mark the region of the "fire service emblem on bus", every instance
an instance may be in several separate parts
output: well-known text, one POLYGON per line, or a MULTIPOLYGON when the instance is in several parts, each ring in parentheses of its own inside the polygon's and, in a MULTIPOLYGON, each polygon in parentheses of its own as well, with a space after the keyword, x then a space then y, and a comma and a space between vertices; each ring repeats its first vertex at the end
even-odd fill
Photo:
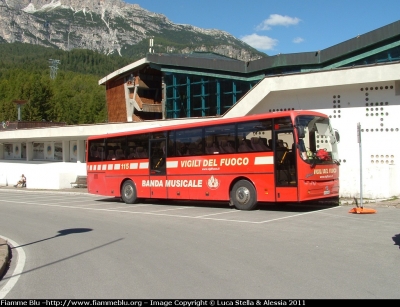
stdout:
POLYGON ((219 184, 219 180, 213 176, 212 176, 208 179, 207 183, 208 187, 213 190, 218 188, 220 183, 219 184))

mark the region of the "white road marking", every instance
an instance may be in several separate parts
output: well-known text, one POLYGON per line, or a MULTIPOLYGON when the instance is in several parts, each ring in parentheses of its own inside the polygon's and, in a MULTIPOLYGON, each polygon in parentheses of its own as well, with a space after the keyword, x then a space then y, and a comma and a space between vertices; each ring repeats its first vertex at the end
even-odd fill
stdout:
MULTIPOLYGON (((26 259, 25 253, 22 247, 18 247, 17 251, 18 253, 17 263, 13 272, 12 275, 7 282, 0 290, 0 299, 3 299, 11 290, 17 282, 23 271, 26 259)), ((21 245, 8 238, 1 236, 0 237, 2 238, 8 242, 14 247, 20 246, 21 245)), ((15 261, 14 257, 13 256, 13 261, 15 261)))
MULTIPOLYGON (((92 208, 71 206, 52 204, 41 204, 26 202, 21 203, 40 206, 51 207, 69 208, 74 209, 87 210, 98 211, 113 212, 135 214, 152 215, 159 216, 176 217, 181 218, 198 219, 219 221, 234 222, 242 223, 259 224, 263 224, 281 220, 310 214, 317 213, 322 211, 334 209, 339 207, 335 207, 311 212, 301 213, 283 217, 261 221, 256 221, 240 220, 232 219, 214 218, 198 216, 177 215, 169 214, 157 213, 157 211, 147 212, 130 211, 122 210, 115 210, 108 208, 92 208)), ((241 211, 228 211, 225 213, 231 213, 235 212, 240 214, 241 211)), ((20 203, 22 202, 10 201, 4 201, 3 202, 16 203, 20 203)), ((185 207, 180 209, 186 209, 185 207)))
MULTIPOLYGON (((60 205, 64 202, 57 202, 57 204, 40 204, 31 202, 27 202, 11 201, 3 200, 3 202, 16 203, 55 207, 76 209, 80 209, 98 211, 115 212, 135 214, 142 214, 184 218, 209 220, 222 221, 247 223, 258 224, 263 224, 277 221, 300 216, 310 214, 321 212, 328 210, 335 209, 340 207, 335 207, 308 212, 302 213, 298 213, 288 216, 271 219, 260 221, 253 221, 230 219, 216 218, 212 218, 211 216, 223 214, 233 213, 235 212, 240 214, 241 211, 237 210, 231 210, 224 212, 215 213, 197 216, 192 216, 169 214, 164 214, 159 212, 174 211, 191 208, 192 207, 185 207, 173 208, 162 210, 143 212, 120 210, 117 209, 133 209, 140 206, 150 206, 146 204, 129 206, 125 205, 121 207, 107 208, 90 208, 84 206, 91 206, 104 205, 102 204, 91 204, 80 206, 72 206, 60 205)), ((75 202, 68 201, 68 203, 74 204, 75 202)), ((79 200, 78 202, 87 201, 85 200, 79 200)))
POLYGON ((151 211, 147 213, 155 213, 167 211, 179 210, 186 209, 190 209, 194 207, 180 207, 178 208, 174 208, 161 210, 151 211))
POLYGON ((199 216, 195 217, 198 218, 202 218, 215 215, 224 214, 237 212, 236 213, 239 211, 232 211, 234 210, 227 212, 222 212, 210 214, 199 216))
MULTIPOLYGON (((128 204, 124 203, 120 206, 111 208, 106 208, 109 209, 113 209, 122 208, 126 209, 130 208, 143 207, 149 206, 149 204, 128 204)), ((97 202, 99 203, 91 204, 84 204, 81 206, 79 207, 84 207, 97 206, 104 206, 113 204, 115 203, 105 202, 97 202)))
POLYGON ((108 210, 117 212, 119 211, 114 209, 128 208, 126 206, 124 207, 115 207, 107 208, 108 210))
POLYGON ((339 207, 333 207, 331 208, 323 209, 315 211, 311 211, 303 213, 300 213, 288 216, 278 218, 262 221, 259 222, 261 223, 267 223, 281 220, 296 217, 306 215, 319 212, 319 213, 326 210, 329 210, 334 209, 339 207))

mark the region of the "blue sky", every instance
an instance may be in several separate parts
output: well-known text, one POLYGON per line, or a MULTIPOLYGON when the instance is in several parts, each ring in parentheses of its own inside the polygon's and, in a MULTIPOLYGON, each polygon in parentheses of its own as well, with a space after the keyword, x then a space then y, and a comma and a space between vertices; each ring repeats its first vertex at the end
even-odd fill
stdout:
POLYGON ((400 19, 400 9, 398 0, 386 0, 380 1, 362 0, 290 0, 159 0, 124 0, 128 3, 135 3, 147 10, 165 15, 171 22, 179 24, 188 24, 202 28, 223 30, 244 41, 258 50, 270 55, 317 51, 327 48, 394 22, 400 19))

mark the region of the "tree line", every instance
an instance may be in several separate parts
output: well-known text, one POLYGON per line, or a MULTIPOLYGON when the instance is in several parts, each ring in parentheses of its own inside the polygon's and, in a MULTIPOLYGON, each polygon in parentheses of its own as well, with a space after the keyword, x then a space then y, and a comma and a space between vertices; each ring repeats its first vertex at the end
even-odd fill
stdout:
POLYGON ((0 47, 0 122, 15 121, 19 118, 15 100, 24 100, 28 102, 21 107, 21 121, 43 121, 64 122, 68 124, 90 124, 107 122, 107 114, 105 90, 103 86, 98 85, 99 80, 108 74, 136 60, 135 58, 127 58, 114 55, 108 56, 89 50, 73 50, 68 52, 29 44, 15 43, 2 43, 0 47), (53 80, 50 76, 50 59, 59 60, 57 74, 53 80))

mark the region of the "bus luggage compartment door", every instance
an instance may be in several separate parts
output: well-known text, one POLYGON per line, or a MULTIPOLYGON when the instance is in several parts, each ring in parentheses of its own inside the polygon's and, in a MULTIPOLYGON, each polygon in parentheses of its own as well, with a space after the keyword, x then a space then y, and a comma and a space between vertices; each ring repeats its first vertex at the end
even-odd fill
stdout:
POLYGON ((279 202, 296 202, 298 199, 298 191, 297 187, 276 187, 276 201, 279 202))

